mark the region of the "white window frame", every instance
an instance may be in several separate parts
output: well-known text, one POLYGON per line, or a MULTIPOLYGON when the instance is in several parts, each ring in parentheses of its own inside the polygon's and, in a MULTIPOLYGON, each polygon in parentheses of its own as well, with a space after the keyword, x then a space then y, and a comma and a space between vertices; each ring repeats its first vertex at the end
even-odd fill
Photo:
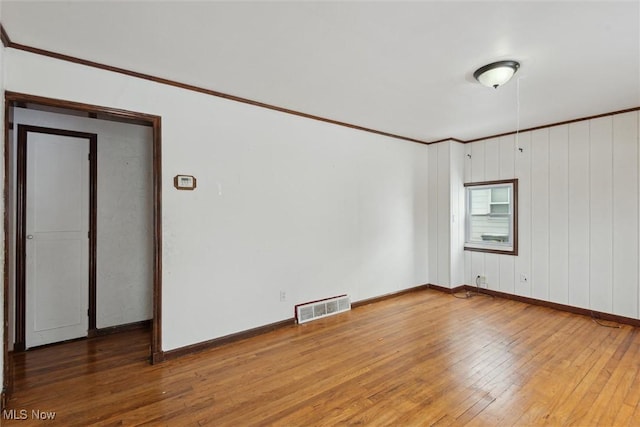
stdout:
POLYGON ((511 179, 505 180, 465 183, 465 200, 466 204, 465 221, 465 250, 503 254, 512 255, 517 255, 518 249, 518 179, 511 179), (509 212, 505 213, 491 214, 491 198, 487 204, 486 215, 489 217, 509 217, 509 232, 506 241, 476 240, 471 239, 472 234, 471 194, 471 190, 486 189, 505 188, 509 188, 509 212))

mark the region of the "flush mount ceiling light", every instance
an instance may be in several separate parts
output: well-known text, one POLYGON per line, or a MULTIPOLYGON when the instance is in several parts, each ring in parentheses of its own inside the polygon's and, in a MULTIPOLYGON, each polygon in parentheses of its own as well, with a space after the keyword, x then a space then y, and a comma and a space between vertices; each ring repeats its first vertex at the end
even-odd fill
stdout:
POLYGON ((476 80, 485 86, 496 88, 508 82, 518 69, 519 69, 520 65, 517 61, 509 60, 505 60, 492 63, 484 66, 476 70, 473 75, 476 80))

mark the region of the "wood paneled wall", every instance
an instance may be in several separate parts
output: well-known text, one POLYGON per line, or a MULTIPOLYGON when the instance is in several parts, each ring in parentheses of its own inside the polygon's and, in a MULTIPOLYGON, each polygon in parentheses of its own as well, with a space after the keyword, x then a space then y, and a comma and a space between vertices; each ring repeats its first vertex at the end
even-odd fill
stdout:
POLYGON ((428 175, 429 185, 428 216, 429 220, 428 235, 428 266, 429 282, 443 286, 450 286, 452 280, 451 273, 451 266, 452 262, 450 237, 454 229, 450 225, 451 174, 452 142, 444 142, 428 146, 428 175))
MULTIPOLYGON (((640 179, 638 171, 640 164, 640 112, 635 111, 475 142, 463 146, 463 160, 451 161, 453 177, 456 163, 464 162, 464 181, 468 182, 519 178, 519 256, 513 256, 468 252, 464 253, 465 283, 474 284, 476 275, 486 276, 488 289, 635 318, 640 316, 639 250, 640 240, 640 179)), ((454 200, 459 196, 452 193, 450 207, 456 212, 454 200)))

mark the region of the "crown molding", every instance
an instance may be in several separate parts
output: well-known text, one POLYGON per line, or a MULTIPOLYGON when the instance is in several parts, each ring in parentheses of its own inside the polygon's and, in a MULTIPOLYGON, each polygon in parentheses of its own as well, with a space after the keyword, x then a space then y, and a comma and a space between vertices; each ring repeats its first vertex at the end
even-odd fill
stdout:
POLYGON ((11 43, 12 43, 10 39, 8 34, 0 22, 0 39, 4 47, 10 47, 11 43))
POLYGON ((112 66, 88 60, 39 48, 12 42, 1 23, 0 28, 3 44, 7 47, 31 53, 77 64, 113 72, 179 88, 212 96, 217 97, 293 115, 353 129, 411 142, 422 144, 428 144, 428 142, 418 139, 378 130, 298 111, 237 96, 193 85, 130 70, 112 66))
POLYGON ((483 137, 464 140, 452 137, 431 141, 427 141, 365 127, 345 122, 306 113, 229 94, 189 84, 134 71, 55 52, 13 42, 0 22, 0 38, 5 47, 11 48, 39 55, 121 74, 208 95, 272 110, 301 117, 357 130, 424 145, 428 145, 451 141, 465 144, 547 128, 629 112, 640 110, 640 106, 591 116, 579 118, 518 130, 501 133, 483 137))
POLYGON ((589 120, 610 116, 631 112, 638 111, 640 110, 640 106, 630 108, 585 117, 577 118, 569 120, 527 128, 520 130, 513 131, 467 140, 458 142, 467 143, 471 143, 511 135, 554 127, 589 120))

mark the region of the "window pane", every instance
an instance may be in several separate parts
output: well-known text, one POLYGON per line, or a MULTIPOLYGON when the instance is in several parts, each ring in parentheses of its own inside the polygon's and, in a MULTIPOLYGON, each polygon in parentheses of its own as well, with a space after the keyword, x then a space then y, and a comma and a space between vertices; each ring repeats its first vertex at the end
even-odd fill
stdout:
POLYGON ((471 206, 470 210, 472 215, 487 215, 490 211, 489 207, 491 195, 491 189, 472 189, 470 199, 471 206))
POLYGON ((466 226, 465 249, 487 251, 517 255, 516 242, 517 230, 513 229, 517 223, 515 219, 515 212, 517 193, 517 180, 506 180, 497 182, 477 183, 465 184, 467 195, 466 226))
POLYGON ((480 242, 508 242, 509 240, 510 219, 508 215, 497 217, 492 217, 488 215, 473 215, 471 218, 471 241, 480 242))
POLYGON ((490 213, 493 214, 509 214, 509 205, 507 204, 492 204, 490 209, 490 213))
POLYGON ((495 203, 497 202, 508 203, 509 201, 509 187, 501 187, 499 188, 493 188, 491 191, 491 202, 495 203))

